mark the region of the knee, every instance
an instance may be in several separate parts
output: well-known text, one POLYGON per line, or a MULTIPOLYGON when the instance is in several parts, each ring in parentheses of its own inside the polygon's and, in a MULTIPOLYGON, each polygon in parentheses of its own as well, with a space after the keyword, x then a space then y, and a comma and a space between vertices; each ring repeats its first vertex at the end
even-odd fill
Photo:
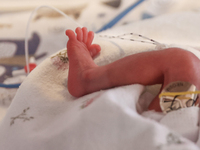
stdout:
POLYGON ((168 53, 169 56, 170 54, 169 60, 168 71, 169 73, 178 75, 187 77, 189 79, 193 80, 198 80, 198 77, 200 73, 199 65, 200 67, 200 61, 198 57, 197 57, 192 53, 186 50, 185 50, 178 48, 169 48, 171 49, 167 49, 168 53))
POLYGON ((179 48, 171 48, 167 49, 170 56, 169 58, 170 63, 172 63, 172 66, 177 67, 176 69, 177 69, 184 67, 184 68, 193 67, 190 69, 194 68, 197 68, 199 66, 200 62, 200 60, 192 53, 186 50, 179 48))

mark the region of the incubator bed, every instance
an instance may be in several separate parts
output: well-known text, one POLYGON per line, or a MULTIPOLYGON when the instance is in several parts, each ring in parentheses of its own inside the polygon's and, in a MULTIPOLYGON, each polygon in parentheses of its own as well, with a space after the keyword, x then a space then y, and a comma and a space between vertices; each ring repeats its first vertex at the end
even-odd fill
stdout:
MULTIPOLYGON (((35 149, 52 150, 56 149, 61 150, 92 150, 96 149, 105 150, 128 150, 132 149, 137 150, 198 150, 200 146, 199 131, 199 107, 193 107, 185 108, 165 114, 161 112, 148 111, 147 107, 159 91, 160 85, 149 86, 147 87, 137 84, 122 86, 96 92, 77 98, 70 95, 67 88, 68 62, 62 60, 67 57, 65 48, 45 58, 29 75, 28 75, 19 88, 6 113, 0 124, 0 149, 10 150, 15 149, 26 149, 31 150, 35 149)), ((132 54, 148 51, 155 51, 170 47, 178 47, 190 51, 200 58, 200 31, 199 27, 200 23, 200 11, 188 11, 163 15, 149 19, 133 22, 122 26, 118 26, 95 34, 94 42, 100 45, 102 49, 100 55, 95 60, 96 64, 101 65, 105 65, 119 59, 132 54), (120 35, 126 35, 124 39, 116 38, 120 35), (157 43, 149 41, 148 38, 155 39, 157 43), (130 33, 136 33, 131 36, 130 33), (138 34, 142 35, 142 39, 138 34)))

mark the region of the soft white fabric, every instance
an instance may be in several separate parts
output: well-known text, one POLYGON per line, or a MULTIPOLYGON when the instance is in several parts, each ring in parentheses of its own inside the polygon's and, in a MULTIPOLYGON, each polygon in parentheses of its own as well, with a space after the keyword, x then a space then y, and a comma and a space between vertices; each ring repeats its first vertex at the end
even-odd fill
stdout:
POLYGON ((111 150, 118 149, 132 149, 143 150, 148 148, 149 150, 160 149, 180 149, 184 148, 189 150, 198 149, 193 143, 183 138, 176 133, 152 120, 146 119, 137 113, 136 108, 136 104, 144 88, 142 85, 130 85, 97 92, 85 96, 75 100, 68 94, 66 86, 66 75, 67 71, 58 70, 52 63, 50 59, 46 59, 37 69, 35 69, 23 83, 20 88, 15 98, 9 108, 8 112, 1 125, 0 130, 0 149, 30 149, 46 149, 50 150, 57 149, 81 150, 98 149, 107 149, 111 150), (13 123, 13 117, 16 118, 13 123), (39 78, 41 82, 37 82, 39 78))
POLYGON ((168 127, 173 129, 177 132, 191 140, 191 141, 196 142, 196 141, 198 138, 199 126, 198 128, 199 108, 197 107, 190 107, 190 108, 178 110, 179 111, 175 111, 171 113, 170 113, 164 117, 160 120, 160 123, 165 125, 168 127))
MULTIPOLYGON (((184 110, 173 112, 163 116, 154 112, 145 112, 146 114, 141 115, 137 112, 140 99, 139 98, 143 91, 144 87, 140 85, 129 85, 93 93, 75 100, 67 91, 67 70, 58 70, 52 62, 51 58, 48 58, 43 62, 28 76, 19 89, 5 116, 0 125, 0 149, 12 150, 13 149, 41 149, 48 150, 59 149, 80 150, 107 149, 111 150, 119 149, 154 150, 158 149, 165 150, 197 150, 200 142, 197 138, 199 133, 197 124, 198 120, 198 108, 188 108, 184 110), (183 123, 185 124, 178 128, 183 123)), ((99 34, 106 34, 115 35, 123 33, 132 32, 138 33, 154 39, 165 44, 177 44, 183 46, 187 46, 200 47, 199 43, 200 31, 198 30, 200 21, 200 14, 195 12, 190 12, 173 15, 168 15, 144 21, 138 22, 103 32, 99 34)), ((151 50, 155 50, 155 45, 112 39, 98 38, 96 35, 95 43, 99 43, 102 48, 102 54, 95 60, 97 64, 102 65, 106 64, 125 56, 139 52, 151 50)), ((200 58, 199 51, 190 47, 195 54, 200 58)))

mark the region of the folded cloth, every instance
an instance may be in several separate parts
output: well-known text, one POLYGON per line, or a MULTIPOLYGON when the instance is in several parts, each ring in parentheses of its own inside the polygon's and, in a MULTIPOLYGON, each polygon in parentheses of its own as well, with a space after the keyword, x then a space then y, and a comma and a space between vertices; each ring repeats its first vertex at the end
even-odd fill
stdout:
MULTIPOLYGON (((140 85, 130 85, 111 89, 97 92, 90 94, 75 100, 69 99, 69 95, 66 88, 61 88, 54 83, 55 86, 48 86, 52 83, 45 84, 45 82, 33 84, 35 75, 36 75, 38 70, 43 68, 45 66, 40 66, 29 76, 33 80, 25 80, 16 96, 7 113, 0 128, 0 148, 9 150, 12 149, 46 149, 50 150, 57 149, 65 149, 74 150, 85 149, 89 150, 96 149, 128 149, 126 150, 133 149, 142 150, 147 149, 151 150, 158 149, 180 149, 184 148, 190 150, 194 150, 198 149, 193 143, 185 139, 176 133, 156 122, 145 118, 138 114, 136 110, 136 104, 139 97, 142 92, 144 87, 140 85)), ((47 70, 43 72, 48 73, 47 70)), ((54 81, 58 79, 57 76, 54 81)), ((45 65, 47 67, 47 61, 45 65)))

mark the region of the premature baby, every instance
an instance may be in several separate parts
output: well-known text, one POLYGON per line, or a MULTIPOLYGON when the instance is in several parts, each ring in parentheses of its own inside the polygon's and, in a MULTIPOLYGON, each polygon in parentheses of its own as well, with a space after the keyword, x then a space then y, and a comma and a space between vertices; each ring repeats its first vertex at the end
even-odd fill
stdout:
MULTIPOLYGON (((78 97, 97 91, 114 87, 119 86, 133 84, 151 85, 156 84, 162 84, 161 90, 166 87, 169 83, 177 81, 183 81, 188 82, 195 85, 199 90, 200 86, 200 80, 199 76, 200 72, 199 65, 200 67, 200 60, 192 53, 188 51, 178 48, 170 48, 163 50, 144 52, 136 54, 131 55, 104 66, 98 66, 94 63, 93 58, 100 53, 101 47, 96 44, 92 44, 94 34, 92 31, 88 32, 86 27, 82 28, 78 27, 75 31, 69 30, 66 31, 66 35, 70 38, 67 44, 67 50, 69 61, 68 89, 71 95, 78 97)), ((157 96, 151 103, 149 107, 150 110, 161 111, 159 103, 159 97, 157 96)))

